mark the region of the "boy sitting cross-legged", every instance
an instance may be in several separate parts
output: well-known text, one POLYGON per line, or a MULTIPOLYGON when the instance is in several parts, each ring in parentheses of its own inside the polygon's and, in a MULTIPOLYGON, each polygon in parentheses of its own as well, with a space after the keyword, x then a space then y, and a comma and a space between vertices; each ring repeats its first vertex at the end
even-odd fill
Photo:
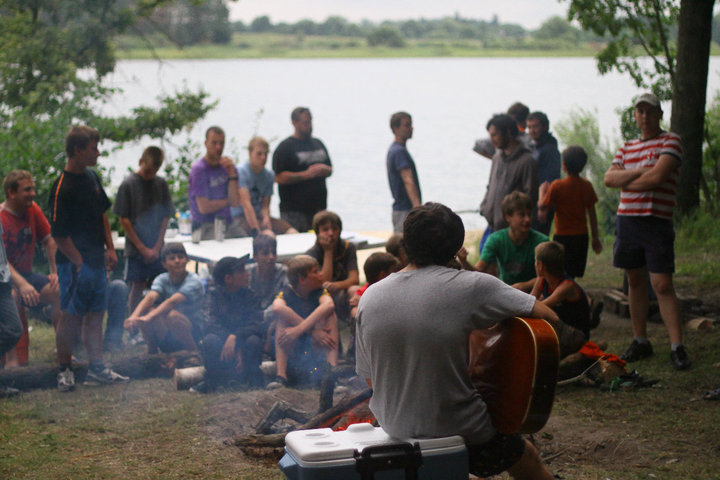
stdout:
POLYGON ((273 303, 273 312, 276 322, 276 354, 277 376, 267 385, 268 389, 278 388, 289 384, 296 384, 320 381, 320 372, 325 363, 336 366, 338 358, 338 326, 332 298, 323 286, 323 279, 317 260, 307 255, 298 255, 287 263, 289 285, 282 290, 273 303))
POLYGON ((204 288, 198 275, 186 270, 188 259, 184 246, 180 243, 168 243, 160 250, 160 257, 163 267, 168 271, 157 276, 152 283, 151 291, 143 298, 130 316, 124 322, 125 328, 131 331, 137 328, 141 330, 148 347, 148 353, 155 353, 159 350, 166 353, 182 350, 197 350, 197 343, 200 339, 204 288))
POLYGON ((562 244, 553 241, 540 243, 535 249, 535 266, 537 274, 537 278, 531 294, 548 307, 552 308, 561 320, 560 326, 554 326, 559 340, 561 358, 577 351, 586 343, 589 338, 591 326, 590 305, 585 292, 565 271, 564 264, 565 253, 562 244))

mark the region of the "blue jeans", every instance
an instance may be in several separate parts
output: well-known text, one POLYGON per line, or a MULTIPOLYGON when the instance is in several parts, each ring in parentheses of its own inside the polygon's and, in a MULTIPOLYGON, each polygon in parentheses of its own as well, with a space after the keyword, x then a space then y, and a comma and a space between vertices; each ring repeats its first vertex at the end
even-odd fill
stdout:
POLYGON ((16 346, 22 334, 22 325, 20 320, 15 302, 12 295, 12 288, 9 282, 0 282, 0 357, 16 346))
POLYGON ((262 359, 263 341, 258 337, 252 334, 246 338, 237 337, 236 348, 241 350, 243 366, 242 371, 239 376, 235 370, 235 361, 225 362, 220 360, 220 355, 226 339, 214 334, 209 334, 202 339, 201 348, 206 372, 205 381, 214 387, 225 384, 233 378, 241 383, 245 383, 252 387, 262 387, 264 378, 259 368, 262 359))

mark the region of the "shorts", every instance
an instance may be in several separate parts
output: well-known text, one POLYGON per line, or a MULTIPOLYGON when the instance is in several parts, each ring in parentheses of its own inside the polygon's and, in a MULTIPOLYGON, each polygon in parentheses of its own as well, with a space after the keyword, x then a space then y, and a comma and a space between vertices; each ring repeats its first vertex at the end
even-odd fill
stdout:
POLYGON ((579 277, 583 277, 586 267, 587 256, 588 252, 589 237, 586 233, 582 235, 554 235, 553 240, 563 245, 565 250, 565 271, 569 276, 574 278, 579 277))
POLYGON ((507 435, 498 432, 490 441, 480 445, 467 445, 469 466, 469 471, 474 475, 481 477, 493 476, 505 471, 517 463, 521 458, 525 449, 525 440, 518 434, 507 435))
MULTIPOLYGON (((286 233, 288 229, 293 228, 289 223, 284 220, 270 217, 271 229, 275 234, 282 234, 286 233)), ((251 232, 252 229, 244 216, 235 217, 234 222, 237 221, 242 229, 247 232, 251 232)), ((258 222, 260 222, 260 218, 258 215, 258 222)))
POLYGON ((629 269, 634 269, 647 266, 648 272, 653 273, 670 274, 674 273, 674 243, 675 235, 672 220, 651 216, 629 216, 617 215, 616 220, 616 236, 613 248, 613 265, 618 268, 629 269))
POLYGON ((60 289, 61 309, 73 315, 82 316, 88 313, 94 313, 103 312, 106 307, 105 297, 107 284, 107 276, 104 268, 94 268, 83 263, 79 273, 73 263, 58 264, 58 274, 60 289))
MULTIPOLYGON (((41 291, 49 282, 47 275, 43 275, 32 271, 30 272, 19 272, 38 293, 42 292, 41 291)), ((26 300, 22 299, 22 305, 26 307, 31 307, 24 301, 26 300)))
POLYGON ((296 211, 281 211, 281 216, 282 220, 286 221, 295 228, 299 232, 306 232, 312 229, 312 221, 315 213, 296 211))
POLYGON ((125 282, 129 284, 137 282, 151 282, 158 274, 166 272, 159 259, 147 264, 141 256, 126 257, 124 277, 125 282))

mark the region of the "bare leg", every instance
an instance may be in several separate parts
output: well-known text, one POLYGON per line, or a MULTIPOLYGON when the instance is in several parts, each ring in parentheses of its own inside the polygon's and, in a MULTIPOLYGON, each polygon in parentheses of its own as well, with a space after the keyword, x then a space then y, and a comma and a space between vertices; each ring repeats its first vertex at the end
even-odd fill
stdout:
POLYGON ((186 350, 193 351, 198 350, 197 346, 192 335, 192 324, 186 316, 175 310, 171 310, 165 318, 166 334, 167 336, 167 331, 177 340, 183 345, 186 350))
POLYGON ((146 285, 144 281, 140 281, 138 282, 132 282, 130 291, 128 301, 129 312, 133 312, 139 303, 142 299, 144 289, 146 285))
POLYGON ((82 318, 79 316, 71 314, 67 311, 63 311, 56 330, 56 338, 57 360, 58 364, 63 365, 71 365, 73 349, 81 330, 82 318))
POLYGON ((651 273, 650 276, 653 289, 657 297, 661 316, 668 331, 671 343, 682 343, 683 336, 682 333, 682 323, 680 319, 680 313, 679 302, 675 292, 671 273, 667 274, 651 273))
POLYGON ((323 331, 328 334, 334 342, 334 347, 331 348, 313 341, 315 347, 326 351, 326 361, 333 366, 337 366, 339 353, 338 348, 338 338, 339 338, 337 317, 333 311, 331 311, 330 315, 319 323, 315 328, 323 331))
POLYGON ((647 337, 647 331, 646 326, 649 301, 647 293, 647 267, 626 270, 628 278, 628 297, 632 328, 634 337, 647 337))
POLYGON ((59 287, 53 288, 48 283, 40 292, 40 303, 51 305, 51 320, 55 329, 56 329, 62 315, 60 297, 59 287))
POLYGON ((514 478, 518 480, 552 480, 554 478, 542 463, 537 451, 533 445, 526 440, 525 443, 525 449, 521 458, 517 463, 508 469, 508 473, 514 478))
POLYGON ((90 364, 103 362, 102 336, 103 332, 103 325, 102 323, 104 312, 89 312, 84 316, 82 324, 82 336, 85 348, 88 354, 90 364))
POLYGON ((277 369, 276 375, 287 379, 287 369, 289 357, 295 346, 296 341, 289 344, 281 345, 278 339, 279 339, 287 328, 291 328, 282 319, 278 319, 276 324, 275 341, 276 370, 277 369))

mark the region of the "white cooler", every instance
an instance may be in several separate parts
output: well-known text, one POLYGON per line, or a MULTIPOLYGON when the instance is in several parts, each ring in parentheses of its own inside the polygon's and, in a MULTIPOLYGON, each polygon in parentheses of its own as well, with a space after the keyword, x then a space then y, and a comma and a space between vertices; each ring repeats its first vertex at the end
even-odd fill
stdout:
POLYGON ((278 465, 288 480, 374 479, 378 480, 409 479, 419 479, 468 480, 468 464, 467 451, 461 436, 427 439, 393 439, 379 427, 374 427, 368 423, 351 424, 347 430, 335 432, 328 428, 288 432, 286 439, 285 453, 278 465))

